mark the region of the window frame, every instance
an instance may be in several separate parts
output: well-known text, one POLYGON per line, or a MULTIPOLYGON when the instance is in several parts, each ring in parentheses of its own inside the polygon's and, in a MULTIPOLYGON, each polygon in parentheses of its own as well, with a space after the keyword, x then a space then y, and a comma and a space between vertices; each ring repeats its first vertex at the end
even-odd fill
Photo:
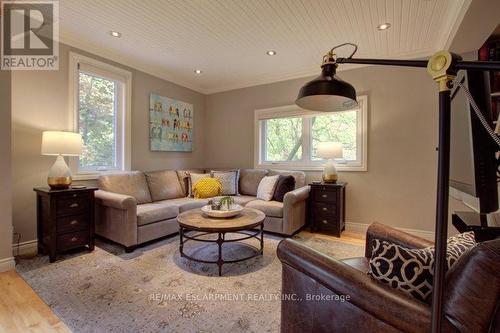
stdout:
POLYGON ((115 153, 120 155, 117 158, 117 168, 102 170, 97 170, 93 168, 79 168, 78 157, 70 157, 69 163, 73 176, 73 180, 90 180, 97 179, 99 175, 111 172, 129 171, 131 167, 131 124, 132 78, 132 72, 74 52, 70 52, 69 59, 69 128, 73 131, 78 132, 79 128, 78 124, 79 120, 79 64, 85 64, 94 67, 100 72, 102 71, 104 75, 84 70, 81 71, 86 73, 107 79, 114 77, 120 77, 120 87, 115 102, 117 105, 118 114, 115 121, 116 136, 122 138, 115 141, 115 153), (117 126, 120 122, 122 126, 117 126), (108 78, 105 73, 109 74, 108 78))
MULTIPOLYGON (((295 105, 285 106, 255 110, 254 115, 254 167, 259 168, 284 168, 293 170, 312 171, 322 171, 326 161, 322 160, 312 160, 312 138, 310 134, 311 127, 309 119, 315 116, 328 115, 328 112, 321 112, 305 110, 295 105), (295 117, 302 117, 302 129, 303 136, 302 143, 302 159, 299 161, 281 161, 277 162, 265 161, 265 132, 264 127, 265 122, 260 122, 263 120, 281 118, 292 118, 295 117)), ((357 97, 359 105, 358 113, 356 118, 357 122, 356 138, 357 146, 356 152, 357 156, 356 161, 336 161, 335 165, 338 171, 367 171, 368 125, 368 95, 362 95, 357 97)))

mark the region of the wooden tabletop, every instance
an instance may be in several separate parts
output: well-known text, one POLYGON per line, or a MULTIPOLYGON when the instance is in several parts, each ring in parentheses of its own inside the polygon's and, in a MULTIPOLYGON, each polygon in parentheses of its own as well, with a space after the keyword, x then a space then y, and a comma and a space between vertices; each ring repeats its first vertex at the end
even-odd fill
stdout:
POLYGON ((249 208, 244 208, 242 212, 236 216, 231 218, 214 218, 210 217, 201 211, 201 209, 195 209, 187 211, 178 215, 177 220, 180 225, 185 228, 191 230, 210 232, 227 232, 251 229, 262 224, 265 218, 265 214, 257 209, 249 208))

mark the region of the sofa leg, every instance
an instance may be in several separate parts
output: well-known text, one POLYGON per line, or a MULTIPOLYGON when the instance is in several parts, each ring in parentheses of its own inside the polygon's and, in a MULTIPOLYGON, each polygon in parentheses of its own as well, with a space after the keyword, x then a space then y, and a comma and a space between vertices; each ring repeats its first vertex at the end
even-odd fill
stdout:
POLYGON ((125 251, 126 253, 130 253, 134 251, 137 247, 137 245, 133 245, 131 246, 125 247, 125 251))

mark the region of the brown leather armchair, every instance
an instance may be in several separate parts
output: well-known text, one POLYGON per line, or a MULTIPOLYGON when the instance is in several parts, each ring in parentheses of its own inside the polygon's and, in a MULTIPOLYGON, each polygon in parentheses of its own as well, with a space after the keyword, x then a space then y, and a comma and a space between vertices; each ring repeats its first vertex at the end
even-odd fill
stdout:
MULTIPOLYGON (((434 244, 429 241, 375 222, 367 230, 365 257, 339 260, 327 256, 291 239, 285 239, 278 246, 278 256, 282 263, 282 278, 281 332, 287 333, 324 332, 426 332, 430 330, 431 312, 430 305, 419 301, 397 290, 370 278, 367 274, 372 240, 376 238, 390 241, 411 248, 423 248, 434 244)), ((444 315, 443 332, 500 332, 500 238, 479 244, 462 256, 459 260, 446 274, 444 298, 444 315)))

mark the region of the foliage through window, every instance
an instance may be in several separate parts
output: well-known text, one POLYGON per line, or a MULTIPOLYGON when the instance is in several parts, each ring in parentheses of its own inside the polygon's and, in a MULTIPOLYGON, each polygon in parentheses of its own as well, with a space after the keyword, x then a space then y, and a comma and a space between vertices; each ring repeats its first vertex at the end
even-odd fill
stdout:
POLYGON ((71 163, 76 174, 87 175, 95 175, 101 171, 116 170, 125 170, 129 168, 130 152, 129 122, 131 81, 131 73, 121 69, 71 52, 70 57, 70 71, 72 76, 70 94, 74 109, 73 120, 75 129, 82 135, 83 147, 81 155, 71 163))
POLYGON ((117 101, 118 83, 112 80, 85 73, 80 71, 79 74, 79 97, 78 128, 83 140, 83 149, 82 154, 79 159, 79 167, 82 169, 117 169, 116 148, 116 137, 117 101))
POLYGON ((367 96, 359 96, 359 108, 340 112, 315 112, 307 111, 295 106, 281 107, 263 110, 256 110, 256 166, 273 167, 280 166, 297 169, 320 169, 325 162, 317 155, 317 147, 319 142, 341 142, 343 149, 343 157, 336 160, 337 167, 341 170, 353 170, 362 171, 366 170, 367 114, 367 96))

